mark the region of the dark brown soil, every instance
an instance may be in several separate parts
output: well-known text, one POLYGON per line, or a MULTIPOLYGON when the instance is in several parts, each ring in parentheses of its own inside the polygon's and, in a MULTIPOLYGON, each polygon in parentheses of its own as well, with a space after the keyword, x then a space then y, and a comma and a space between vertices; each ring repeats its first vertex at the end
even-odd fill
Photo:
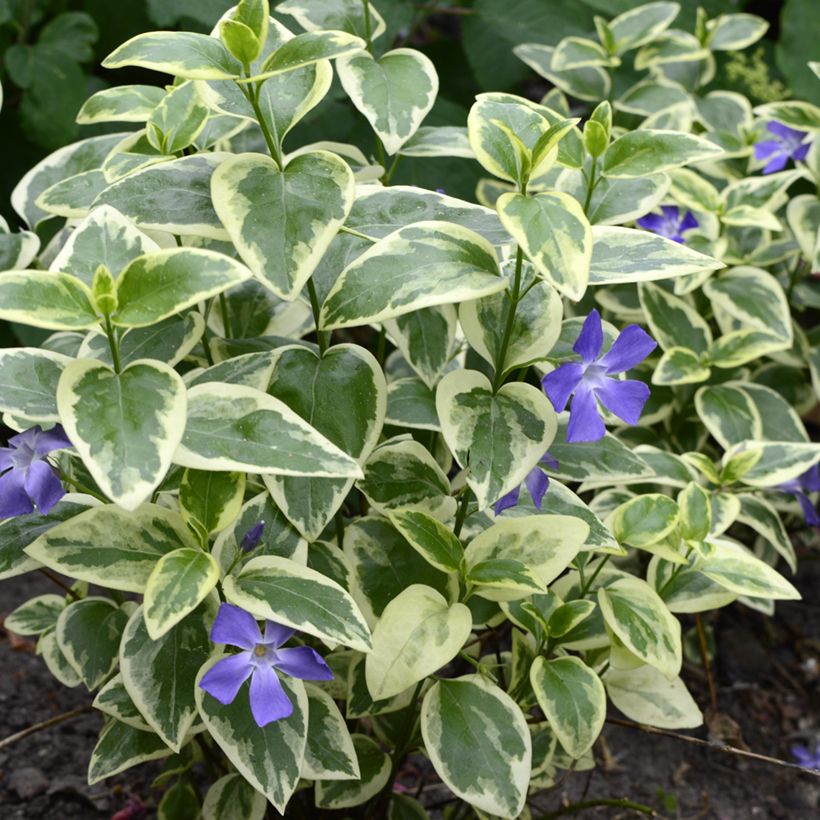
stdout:
MULTIPOLYGON (((753 820, 757 818, 816 820, 820 817, 820 779, 802 772, 739 758, 715 750, 608 724, 603 741, 596 746, 597 768, 592 772, 571 773, 537 803, 547 813, 584 801, 624 798, 653 808, 661 818, 714 818, 718 820, 753 820)), ((715 668, 719 712, 724 716, 712 725, 723 742, 789 761, 791 745, 820 739, 820 556, 815 548, 804 552, 796 582, 804 596, 803 602, 779 604, 773 619, 738 605, 711 615, 706 622, 714 628, 718 650, 715 668)), ((112 818, 134 796, 154 807, 159 795, 149 787, 155 768, 146 771, 138 768, 90 788, 86 783, 86 767, 103 719, 91 711, 0 750, 0 818, 8 819, 112 818)), ((92 697, 81 687, 70 690, 55 681, 33 651, 33 644, 0 631, 0 739, 31 725, 90 703, 92 697)), ((0 618, 30 596, 52 590, 49 580, 37 573, 0 584, 0 618)), ((703 673, 695 659, 685 665, 684 677, 701 706, 707 708, 710 700, 703 673)), ((626 808, 610 806, 585 808, 583 817, 625 818, 643 816, 626 808)), ((428 806, 447 798, 447 790, 430 783, 428 806)), ((709 736, 706 728, 691 733, 703 739, 709 736)))

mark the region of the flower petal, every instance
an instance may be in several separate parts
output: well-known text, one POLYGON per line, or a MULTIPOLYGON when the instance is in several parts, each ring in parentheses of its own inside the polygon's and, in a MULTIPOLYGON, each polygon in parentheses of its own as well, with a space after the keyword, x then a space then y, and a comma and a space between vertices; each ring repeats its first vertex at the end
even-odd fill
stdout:
POLYGON ((799 477, 799 481, 802 488, 808 492, 813 492, 820 491, 820 465, 816 464, 799 477))
POLYGON ((542 388, 558 413, 563 411, 571 395, 581 382, 584 372, 584 368, 582 364, 575 362, 563 364, 543 377, 541 382, 542 388))
POLYGON ((525 483, 536 508, 540 510, 543 498, 549 486, 549 479, 539 468, 533 468, 525 478, 525 483))
POLYGON ((792 128, 777 121, 771 121, 766 124, 768 130, 784 141, 798 143, 807 136, 807 132, 792 128))
POLYGON ((810 146, 808 142, 797 147, 792 153, 792 158, 795 162, 800 161, 804 161, 808 153, 810 146))
POLYGON ((809 497, 803 492, 799 490, 792 493, 800 504, 805 520, 807 526, 812 527, 820 526, 820 515, 809 497))
POLYGON ((665 235, 666 220, 664 216, 654 213, 650 213, 636 220, 636 224, 643 229, 659 234, 665 235))
POLYGON ((762 172, 763 175, 765 175, 782 170, 786 165, 790 155, 784 151, 781 153, 773 155, 771 160, 767 163, 762 172))
POLYGON ((8 442, 13 448, 17 449, 24 446, 28 446, 34 449, 38 435, 42 432, 42 427, 38 424, 9 438, 8 442))
POLYGON ((256 669, 251 680, 250 689, 250 706, 253 717, 258 726, 262 727, 274 721, 289 717, 293 712, 293 706, 273 668, 268 666, 261 666, 256 669))
POLYGON ((13 457, 15 450, 12 448, 0 448, 0 472, 4 471, 11 467, 13 463, 13 457))
POLYGON ((599 411, 595 397, 590 388, 583 383, 576 392, 571 406, 569 423, 567 429, 567 442, 578 442, 597 441, 604 437, 606 430, 605 425, 599 411))
POLYGON ((295 631, 294 629, 266 619, 263 643, 277 648, 287 642, 293 635, 295 631))
POLYGON ((493 509, 496 516, 500 515, 504 511, 517 505, 520 495, 520 487, 518 486, 497 500, 493 506, 493 509))
POLYGON ((624 372, 634 367, 646 358, 657 346, 655 340, 639 326, 634 324, 626 327, 614 342, 612 346, 600 360, 599 364, 606 368, 607 374, 614 374, 624 372))
POLYGON ((608 410, 629 424, 637 424, 644 406, 650 394, 649 386, 638 380, 621 380, 608 378, 595 388, 596 396, 608 410))
POLYGON ((681 232, 694 229, 699 227, 699 223, 691 211, 686 211, 684 216, 679 225, 679 231, 681 232))
POLYGON ((292 677, 307 680, 333 680, 333 673, 328 665, 319 653, 307 646, 301 646, 278 650, 275 657, 274 666, 283 673, 292 677))
POLYGON ((213 665, 205 674, 200 681, 199 686, 224 705, 232 703, 243 683, 250 677, 254 670, 250 652, 242 652, 235 655, 226 656, 213 665))
POLYGON ((24 487, 25 479, 25 471, 17 469, 12 469, 0 476, 0 519, 13 517, 30 513, 34 510, 33 505, 24 487))
POLYGON ((596 359, 600 353, 603 342, 603 336, 602 325, 600 315, 597 309, 593 309, 585 320, 578 338, 572 349, 581 356, 584 363, 590 363, 596 359))
POLYGON ((671 223, 677 223, 679 220, 679 207, 672 205, 661 206, 661 210, 666 220, 671 223))
POLYGON ((57 424, 52 429, 38 433, 34 441, 34 447, 35 453, 39 456, 44 456, 53 451, 68 448, 73 446, 61 425, 57 424))
POLYGON ((211 640, 216 643, 230 644, 248 650, 253 649, 257 644, 262 642, 262 636, 256 621, 251 614, 239 607, 228 603, 221 603, 211 631, 211 640))
POLYGON ((59 479, 50 465, 44 461, 35 460, 26 472, 25 481, 25 490, 29 497, 36 505, 39 512, 46 515, 65 494, 65 490, 59 479))
POLYGON ((539 463, 552 470, 558 470, 560 467, 559 461, 555 458, 548 452, 546 452, 539 461, 539 463))
POLYGON ((767 159, 774 154, 778 154, 783 152, 783 146, 778 140, 765 140, 754 144, 754 155, 755 159, 760 160, 767 159))

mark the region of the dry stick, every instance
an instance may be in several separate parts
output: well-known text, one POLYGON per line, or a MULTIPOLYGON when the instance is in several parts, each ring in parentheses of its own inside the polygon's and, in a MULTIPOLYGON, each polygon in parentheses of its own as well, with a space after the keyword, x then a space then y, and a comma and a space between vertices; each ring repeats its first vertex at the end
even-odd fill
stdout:
POLYGON ((774 765, 795 770, 816 777, 820 778, 820 770, 814 770, 792 763, 768 756, 713 741, 709 741, 646 725, 616 718, 607 718, 605 722, 628 728, 637 730, 647 733, 660 735, 734 755, 748 758, 774 765))
POLYGON ((711 708, 713 713, 717 713, 717 694, 711 670, 707 642, 701 616, 698 612, 695 616, 696 629, 698 636, 700 651, 709 689, 711 708))
POLYGON ((28 736, 52 726, 57 725, 92 710, 91 706, 87 705, 56 716, 28 727, 14 734, 7 737, 0 741, 0 749, 4 748, 28 736))

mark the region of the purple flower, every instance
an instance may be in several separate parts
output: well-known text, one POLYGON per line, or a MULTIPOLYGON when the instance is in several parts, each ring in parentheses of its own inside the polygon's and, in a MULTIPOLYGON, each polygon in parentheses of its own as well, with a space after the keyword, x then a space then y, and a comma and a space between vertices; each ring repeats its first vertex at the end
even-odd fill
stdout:
POLYGON ((612 377, 634 367, 649 355, 657 346, 655 341, 637 325, 629 325, 620 334, 606 354, 600 355, 603 342, 603 332, 599 312, 594 309, 586 318, 573 350, 581 356, 582 362, 566 362, 542 378, 542 387, 558 413, 563 410, 574 393, 567 432, 567 442, 598 441, 605 435, 605 427, 597 402, 601 402, 605 408, 630 425, 637 423, 650 392, 647 385, 637 380, 622 380, 612 377))
POLYGON ((247 531, 240 544, 240 549, 246 553, 251 551, 257 547, 261 540, 265 525, 265 521, 260 521, 247 531))
POLYGON ((816 745, 812 753, 807 746, 796 745, 791 747, 791 752, 794 758, 800 766, 810 769, 820 771, 820 745, 816 745))
POLYGON ((310 647, 279 648, 293 636, 294 630, 266 619, 264 637, 255 619, 241 608, 227 603, 222 603, 213 625, 210 637, 214 642, 228 644, 241 648, 242 652, 222 658, 210 668, 200 681, 199 686, 223 704, 232 703, 243 683, 250 677, 250 705, 254 720, 260 728, 271 722, 288 717, 293 713, 293 707, 279 680, 277 671, 290 677, 308 680, 331 680, 333 674, 323 658, 310 647))
POLYGON ((794 496, 799 502, 803 512, 807 526, 820 526, 820 515, 809 497, 808 493, 820 491, 820 465, 815 465, 798 477, 777 485, 777 488, 794 496))
POLYGON ((759 160, 769 160, 761 173, 768 174, 782 170, 790 158, 796 162, 806 159, 810 144, 802 142, 809 134, 774 121, 770 121, 767 125, 767 130, 774 135, 774 139, 765 140, 754 144, 754 157, 759 160))
POLYGON ((684 243, 683 232, 699 227, 698 221, 688 209, 681 217, 679 207, 666 205, 661 207, 662 214, 649 214, 636 220, 636 224, 642 228, 679 243, 684 243))
MULTIPOLYGON (((549 486, 549 479, 540 468, 536 466, 525 476, 524 483, 536 508, 540 510, 543 498, 549 486)), ((519 485, 496 501, 494 505, 494 511, 496 516, 500 515, 503 511, 517 505, 520 494, 520 485, 519 485)), ((546 452, 539 462, 552 469, 558 469, 559 465, 558 461, 546 452)))
POLYGON ((48 513, 66 492, 52 467, 45 459, 50 452, 72 446, 60 424, 46 432, 38 425, 8 439, 9 446, 0 449, 0 519, 32 513, 35 507, 42 514, 48 513))

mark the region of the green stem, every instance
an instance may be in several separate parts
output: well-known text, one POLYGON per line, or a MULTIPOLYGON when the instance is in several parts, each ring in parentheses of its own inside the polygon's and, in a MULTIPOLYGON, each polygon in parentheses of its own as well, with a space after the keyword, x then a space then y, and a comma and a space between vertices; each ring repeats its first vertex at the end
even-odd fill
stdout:
POLYGON ((344 519, 340 508, 334 515, 334 521, 337 544, 340 550, 343 550, 344 540, 344 534, 345 530, 344 523, 344 519))
POLYGON ((268 128, 265 122, 260 108, 258 102, 258 86, 251 88, 246 88, 246 84, 239 84, 240 88, 253 109, 256 118, 261 130, 270 154, 282 171, 284 167, 281 147, 268 128))
POLYGON ((364 11, 365 33, 366 47, 368 52, 372 53, 372 26, 369 0, 363 0, 364 11))
POLYGON ((585 214, 587 214, 590 206, 592 195, 598 183, 599 179, 596 179, 597 165, 597 158, 593 158, 591 170, 591 174, 588 180, 587 189, 583 210, 585 214))
POLYGON ((322 356, 328 347, 328 334, 320 329, 320 306, 316 289, 312 279, 308 279, 307 284, 307 288, 314 320, 318 346, 322 356))
POLYGON ((583 581, 578 598, 584 598, 602 569, 609 560, 611 556, 610 555, 606 555, 589 579, 584 583, 583 581))
POLYGON ((376 358, 380 366, 383 368, 386 350, 386 332, 384 326, 381 326, 377 340, 376 358))
POLYGON ((454 533, 457 538, 460 534, 467 515, 467 509, 469 501, 469 492, 466 487, 463 492, 457 512, 454 527, 454 533))
POLYGON ((208 323, 208 319, 210 312, 212 301, 207 301, 204 311, 203 316, 204 325, 202 339, 202 344, 207 364, 210 366, 214 366, 214 361, 210 345, 208 323))
POLYGON ((372 243, 374 243, 378 240, 376 239, 349 227, 344 225, 339 228, 339 232, 348 234, 359 238, 364 239, 372 243))
POLYGON ((70 484, 82 493, 89 495, 104 503, 109 503, 107 498, 76 480, 63 471, 58 468, 57 469, 60 480, 69 484, 70 484))
POLYGON ((106 315, 104 318, 104 325, 112 357, 115 373, 119 374, 121 371, 121 366, 118 347, 118 343, 115 332, 110 320, 110 317, 106 315))
POLYGON ((610 807, 627 809, 651 816, 657 816, 656 811, 652 807, 637 803, 624 798, 625 799, 598 799, 580 802, 563 807, 557 810, 543 813, 536 816, 541 820, 545 820, 565 815, 571 815, 578 814, 589 808, 602 807, 610 807))
POLYGON ((495 394, 503 383, 505 362, 512 333, 516 309, 520 296, 521 275, 523 264, 523 252, 519 245, 517 249, 513 285, 500 348, 498 356, 492 389, 495 394))
POLYGON ((394 158, 390 166, 390 167, 382 178, 382 183, 388 186, 398 166, 401 159, 401 154, 397 154, 394 158))
POLYGON ((225 338, 230 339, 232 336, 229 318, 229 313, 227 301, 224 292, 218 295, 221 318, 223 326, 223 331, 225 338))

